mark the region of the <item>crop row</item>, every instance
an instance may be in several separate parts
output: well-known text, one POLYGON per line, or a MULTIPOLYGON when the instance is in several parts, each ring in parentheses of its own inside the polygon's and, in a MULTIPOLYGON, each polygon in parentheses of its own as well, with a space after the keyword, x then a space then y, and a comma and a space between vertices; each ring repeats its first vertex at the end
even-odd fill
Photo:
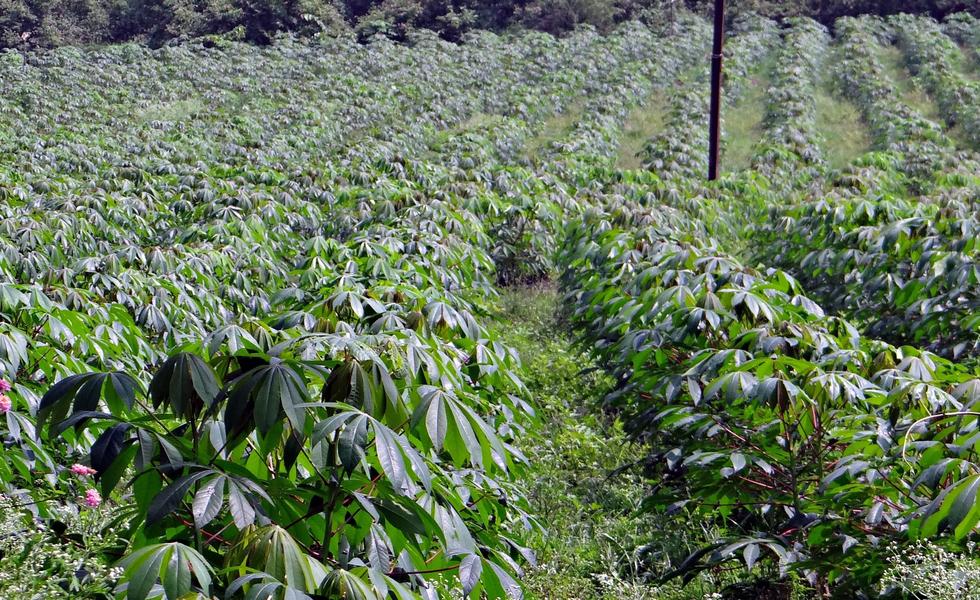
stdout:
POLYGON ((966 12, 949 15, 943 23, 943 31, 964 48, 967 60, 978 61, 980 57, 980 20, 966 12))
POLYGON ((824 162, 820 147, 822 138, 817 126, 815 92, 819 83, 818 79, 827 55, 830 38, 825 27, 807 18, 792 23, 785 35, 773 68, 772 81, 766 97, 765 133, 753 158, 753 167, 775 181, 796 181, 806 173, 812 178, 821 172, 824 162))
POLYGON ((892 18, 890 23, 894 28, 898 42, 905 52, 909 68, 936 102, 939 110, 948 127, 961 127, 963 134, 974 148, 980 148, 980 83, 970 80, 958 71, 954 63, 961 58, 960 50, 943 32, 938 23, 929 18, 903 15, 892 18))
MULTIPOLYGON (((707 120, 709 95, 706 83, 707 63, 703 62, 693 74, 686 74, 689 80, 675 88, 669 99, 669 117, 664 131, 650 139, 641 152, 644 168, 653 171, 666 178, 676 177, 690 179, 706 172, 708 147, 707 120)), ((736 101, 743 90, 749 73, 768 55, 778 38, 775 23, 766 19, 750 18, 740 23, 735 35, 728 45, 726 61, 725 100, 730 103, 736 101)))
MULTIPOLYGON (((845 595, 880 591, 883 546, 919 538, 939 538, 962 549, 980 519, 975 508, 980 469, 975 449, 980 382, 974 369, 930 353, 925 347, 959 357, 976 352, 976 233, 975 157, 954 153, 942 130, 900 102, 873 49, 890 33, 881 21, 842 19, 835 74, 840 90, 859 104, 883 151, 865 156, 834 180, 826 180, 816 145, 815 108, 806 94, 829 43, 825 32, 811 22, 793 23, 775 71, 766 139, 754 165, 773 182, 752 173, 732 176, 708 189, 690 178, 702 175, 698 169, 680 170, 663 184, 664 164, 653 164, 650 179, 602 177, 582 191, 593 208, 569 224, 559 260, 569 313, 585 344, 619 383, 607 400, 622 411, 633 434, 650 448, 643 464, 653 490, 645 505, 651 510, 723 522, 729 535, 693 553, 670 575, 686 577, 726 561, 773 565, 778 572, 800 571, 815 585, 829 584, 845 595), (782 265, 802 274, 802 281, 777 268, 747 266, 712 239, 743 241, 732 237, 732 225, 770 204, 769 222, 758 222, 753 243, 761 265, 782 265), (826 311, 820 300, 840 299, 833 309, 856 317, 855 322, 826 311), (931 191, 927 198, 909 198, 918 187, 931 191), (785 184, 786 193, 774 194, 769 187, 785 184), (890 345, 878 336, 912 345, 890 345)), ((664 143, 680 144, 687 133, 668 126, 664 143)))
POLYGON ((514 354, 476 322, 495 275, 484 217, 499 217, 505 205, 471 185, 453 186, 451 145, 438 146, 439 136, 481 114, 505 113, 538 123, 583 82, 582 69, 607 58, 606 46, 631 43, 586 32, 563 41, 531 34, 518 42, 485 36, 459 47, 421 38, 410 51, 382 42, 346 52, 285 42, 266 49, 233 46, 208 50, 124 48, 32 55, 4 82, 22 102, 9 105, 3 116, 9 128, 3 230, 4 287, 0 361, 13 386, 11 410, 5 409, 9 458, 0 469, 7 492, 45 519, 58 511, 60 493, 75 486, 69 463, 91 465, 102 494, 125 507, 118 524, 135 549, 125 563, 130 598, 143 597, 158 580, 170 592, 248 588, 250 594, 320 594, 362 597, 436 595, 430 579, 450 575, 465 592, 500 597, 514 592, 521 563, 533 557, 508 535, 531 524, 509 474, 521 458, 509 444, 528 412, 514 354), (199 105, 172 103, 187 78, 204 89, 199 105), (139 89, 163 103, 152 115, 137 109, 139 89), (191 563, 193 579, 170 567, 191 563), (432 165, 409 158, 428 149, 432 165), (228 69, 235 54, 242 70, 228 69))
MULTIPOLYGON (((898 343, 921 345, 944 355, 957 357, 975 355, 980 351, 980 300, 976 295, 980 254, 973 240, 977 233, 976 157, 965 152, 955 156, 947 147, 926 142, 915 147, 907 137, 890 151, 864 158, 835 181, 821 188, 817 196, 773 207, 767 225, 757 228, 757 256, 764 262, 790 270, 827 307, 850 315, 872 335, 898 343), (914 196, 917 189, 929 190, 925 196, 914 196), (918 165, 919 170, 909 173, 910 165, 918 165)), ((855 56, 847 60, 846 72, 879 73, 878 64, 868 52, 861 63, 855 56)), ((880 97, 883 104, 895 93, 884 79, 873 85, 868 77, 868 97, 880 97)), ((908 131, 915 131, 922 119, 912 116, 908 131)), ((868 32, 851 36, 867 40, 868 32)), ((857 20, 848 25, 863 27, 857 20)))
POLYGON ((840 93, 852 99, 858 106, 875 139, 876 146, 880 149, 893 148, 900 145, 921 144, 949 145, 949 141, 937 124, 925 118, 899 99, 893 83, 888 80, 881 62, 875 52, 881 44, 881 37, 888 34, 884 23, 871 17, 856 18, 842 18, 835 24, 838 35, 838 63, 835 70, 836 83, 840 93))
POLYGON ((954 504, 973 506, 980 466, 971 448, 978 421, 971 409, 980 398, 980 383, 961 367, 910 346, 899 348, 862 336, 849 321, 828 315, 805 295, 799 283, 782 271, 749 269, 719 249, 699 243, 696 224, 657 205, 643 206, 630 197, 570 228, 562 262, 569 267, 562 280, 575 320, 597 355, 616 375, 621 387, 610 399, 628 412, 631 429, 651 446, 646 468, 656 484, 648 505, 697 516, 721 516, 733 536, 695 554, 681 569, 688 572, 737 557, 750 566, 763 558, 773 559, 783 569, 798 568, 868 588, 880 572, 875 545, 907 535, 932 536, 946 528, 961 540, 976 524, 980 513, 951 510, 954 504))

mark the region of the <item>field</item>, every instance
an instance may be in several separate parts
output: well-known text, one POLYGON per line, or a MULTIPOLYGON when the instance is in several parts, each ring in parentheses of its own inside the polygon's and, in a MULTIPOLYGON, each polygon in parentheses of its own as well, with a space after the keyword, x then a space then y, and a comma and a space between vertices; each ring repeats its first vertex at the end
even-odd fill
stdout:
POLYGON ((0 54, 0 495, 0 598, 347 598, 972 598, 980 583, 974 548, 980 533, 980 21, 962 14, 940 23, 922 16, 840 18, 831 32, 813 20, 740 17, 731 27, 725 56, 723 178, 706 183, 709 23, 685 13, 663 30, 632 22, 605 36, 586 26, 569 35, 469 33, 458 45, 416 32, 408 44, 328 38, 256 46, 216 37, 152 49, 135 44, 0 54))

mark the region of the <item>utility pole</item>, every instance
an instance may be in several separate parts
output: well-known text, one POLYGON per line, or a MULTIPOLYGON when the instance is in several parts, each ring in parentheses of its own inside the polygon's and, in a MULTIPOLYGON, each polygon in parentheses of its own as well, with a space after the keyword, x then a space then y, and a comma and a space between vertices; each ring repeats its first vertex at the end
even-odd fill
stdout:
POLYGON ((720 127, 721 93, 725 17, 725 0, 715 0, 714 15, 714 21, 713 44, 711 60, 711 95, 709 129, 709 170, 708 177, 709 181, 717 180, 718 174, 720 127))

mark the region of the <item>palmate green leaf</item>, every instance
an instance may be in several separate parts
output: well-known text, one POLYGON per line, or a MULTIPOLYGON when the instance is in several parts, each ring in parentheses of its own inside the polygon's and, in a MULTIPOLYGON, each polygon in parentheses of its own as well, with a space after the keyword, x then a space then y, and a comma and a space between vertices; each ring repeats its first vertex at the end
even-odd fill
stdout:
POLYGON ((482 562, 479 556, 472 554, 465 556, 460 562, 458 570, 458 576, 464 595, 468 596, 479 583, 482 573, 482 562))
POLYGON ((127 423, 117 423, 106 430, 97 438, 90 451, 90 463, 99 475, 104 475, 112 465, 123 450, 124 446, 134 441, 126 437, 131 426, 127 423))
POLYGON ((195 495, 192 506, 192 512, 194 519, 195 527, 202 528, 216 518, 220 512, 224 502, 225 478, 222 476, 216 476, 201 487, 195 495))
POLYGON ((373 427, 375 435, 375 446, 379 463, 387 478, 398 493, 405 494, 410 494, 408 470, 404 459, 402 447, 396 439, 396 434, 382 424, 375 422, 373 427))
POLYGON ((250 352, 258 352, 262 350, 254 337, 247 331, 240 326, 235 324, 229 324, 214 331, 209 335, 206 341, 208 352, 211 356, 215 356, 223 345, 227 347, 228 352, 233 355, 237 354, 243 351, 250 352))
MULTIPOLYGON (((450 506, 441 506, 433 502, 423 503, 438 524, 446 539, 445 550, 446 555, 465 555, 478 553, 477 544, 466 523, 457 511, 450 506)), ((507 538, 502 535, 500 539, 511 548, 517 550, 518 546, 514 544, 507 538)))
POLYGON ((51 433, 55 435, 59 435, 71 428, 83 425, 90 420, 103 420, 118 421, 120 418, 108 413, 97 411, 82 411, 74 413, 69 417, 58 424, 51 433))
POLYGON ((388 573, 391 569, 393 558, 390 546, 390 540, 388 536, 378 524, 372 524, 369 532, 365 540, 367 560, 368 564, 372 569, 382 573, 388 573))
POLYGON ((759 557, 760 552, 758 544, 749 544, 744 547, 743 556, 747 569, 751 571, 759 557))
POLYGON ((434 519, 411 499, 403 496, 393 496, 389 498, 378 497, 373 499, 373 504, 384 521, 404 536, 427 536, 443 538, 443 532, 434 519))
POLYGON ((419 386, 420 401, 412 416, 412 427, 418 427, 424 423, 426 433, 437 451, 446 448, 456 461, 467 457, 473 465, 479 468, 491 461, 506 470, 506 451, 496 432, 477 414, 468 403, 462 401, 453 394, 433 386, 419 386))
POLYGON ((178 542, 171 542, 145 546, 125 557, 119 564, 124 570, 123 578, 126 583, 126 600, 146 600, 154 586, 159 582, 163 589, 166 600, 177 600, 192 591, 194 582, 197 582, 196 590, 208 595, 211 589, 212 571, 205 558, 194 549, 178 542))
POLYGON ((228 484, 229 493, 228 498, 228 505, 235 524, 238 529, 242 530, 252 525, 256 519, 256 511, 251 499, 251 494, 244 491, 238 481, 229 479, 228 484))
POLYGON ((980 475, 973 475, 957 485, 958 489, 949 510, 948 521, 949 527, 953 528, 955 540, 963 539, 972 532, 980 519, 980 504, 977 497, 980 486, 980 475))
POLYGON ((203 470, 183 476, 166 487, 152 500, 147 511, 146 520, 149 525, 156 524, 175 511, 180 506, 191 487, 194 483, 213 473, 209 470, 203 470))
POLYGON ((211 368, 198 356, 188 353, 180 353, 168 359, 155 374, 150 384, 150 394, 154 408, 169 406, 173 412, 187 419, 195 418, 201 411, 211 407, 219 394, 219 385, 211 368))
POLYGON ((737 452, 732 454, 731 459, 732 467, 734 472, 738 472, 745 468, 746 464, 746 459, 744 455, 737 452))
POLYGON ((349 402, 358 407, 368 414, 374 416, 379 416, 379 409, 384 408, 379 402, 380 398, 372 374, 362 366, 360 362, 356 361, 352 361, 351 366, 352 371, 351 382, 351 395, 349 402))
POLYGON ((148 596, 159 577, 161 564, 165 562, 167 550, 162 548, 154 552, 152 547, 143 549, 150 551, 132 555, 132 571, 126 570, 123 575, 128 579, 128 584, 126 596, 127 600, 144 600, 148 596))
POLYGON ((324 402, 337 403, 346 403, 350 396, 352 385, 353 361, 345 361, 333 368, 322 389, 322 398, 324 402))
POLYGON ((281 527, 273 525, 244 529, 239 539, 228 554, 228 564, 243 575, 250 571, 260 571, 270 576, 280 583, 305 592, 314 592, 319 582, 312 568, 313 559, 307 555, 289 533, 281 527))
POLYGON ((21 367, 28 362, 28 339, 24 332, 5 324, 0 327, 0 374, 7 378, 14 378, 21 367))
POLYGON ((366 569, 358 568, 350 571, 342 569, 334 569, 327 574, 319 588, 318 593, 329 598, 342 598, 346 600, 383 600, 383 596, 358 575, 362 574, 366 575, 366 569))
MULTIPOLYGON (((953 506, 959 494, 969 487, 976 476, 970 476, 942 489, 938 495, 925 507, 920 515, 910 521, 909 526, 909 534, 913 539, 933 537, 949 524, 949 517, 953 506)), ((960 505, 960 510, 966 509, 966 505, 960 505)), ((964 513, 960 512, 958 516, 963 517, 964 513)))
POLYGON ((124 407, 132 410, 136 393, 140 388, 138 382, 130 376, 121 372, 101 373, 97 372, 72 375, 60 380, 49 389, 41 399, 36 416, 38 428, 42 429, 47 425, 59 425, 71 414, 97 412, 100 400, 104 397, 109 405, 117 414, 124 407), (109 386, 105 385, 108 380, 109 386))
POLYGON ((520 585, 507 570, 492 561, 483 561, 486 565, 490 567, 489 571, 483 569, 483 581, 489 597, 498 598, 508 598, 518 600, 524 597, 522 589, 520 585))
POLYGON ((336 439, 338 454, 346 473, 351 473, 368 456, 376 458, 379 467, 398 493, 409 494, 414 491, 412 481, 419 481, 426 490, 431 487, 432 475, 421 455, 416 451, 405 437, 395 432, 379 421, 365 414, 354 411, 344 411, 315 424, 311 438, 311 445, 316 446, 335 432, 340 431, 336 439), (373 455, 368 453, 369 441, 368 436, 369 430, 374 432, 373 455))
POLYGON ((267 434, 285 415, 294 431, 304 432, 307 418, 306 410, 302 406, 307 400, 306 384, 302 375, 289 363, 273 358, 269 364, 256 367, 235 380, 228 392, 228 404, 225 411, 225 424, 226 434, 229 439, 237 438, 249 430, 252 425, 262 434, 267 434))
POLYGON ((448 393, 433 386, 420 386, 419 393, 421 400, 412 417, 412 425, 416 425, 424 419, 426 430, 437 452, 442 450, 449 424, 449 416, 446 409, 446 405, 448 393))
POLYGON ((313 431, 310 440, 311 445, 315 446, 325 440, 351 420, 360 416, 360 412, 353 410, 346 410, 329 417, 314 424, 313 431))
POLYGON ((348 421, 338 439, 338 454, 342 464, 348 474, 352 472, 358 466, 365 455, 365 448, 367 444, 369 417, 365 415, 359 415, 348 421))

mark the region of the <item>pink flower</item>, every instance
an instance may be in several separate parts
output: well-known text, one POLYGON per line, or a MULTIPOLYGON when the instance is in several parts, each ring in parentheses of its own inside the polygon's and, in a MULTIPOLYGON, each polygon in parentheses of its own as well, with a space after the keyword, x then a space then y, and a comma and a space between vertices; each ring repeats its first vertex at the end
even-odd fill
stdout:
POLYGON ((12 388, 12 384, 8 381, 4 379, 0 379, 0 393, 3 393, 11 390, 12 388))
POLYGON ((97 490, 93 489, 88 489, 85 494, 84 503, 89 507, 93 508, 98 507, 101 503, 102 499, 100 495, 97 490))
POLYGON ((73 464, 70 470, 73 474, 80 476, 90 476, 96 474, 97 472, 96 470, 90 467, 81 464, 73 464))
POLYGON ((12 409, 12 401, 9 396, 4 394, 0 394, 0 414, 4 414, 8 412, 12 409))

